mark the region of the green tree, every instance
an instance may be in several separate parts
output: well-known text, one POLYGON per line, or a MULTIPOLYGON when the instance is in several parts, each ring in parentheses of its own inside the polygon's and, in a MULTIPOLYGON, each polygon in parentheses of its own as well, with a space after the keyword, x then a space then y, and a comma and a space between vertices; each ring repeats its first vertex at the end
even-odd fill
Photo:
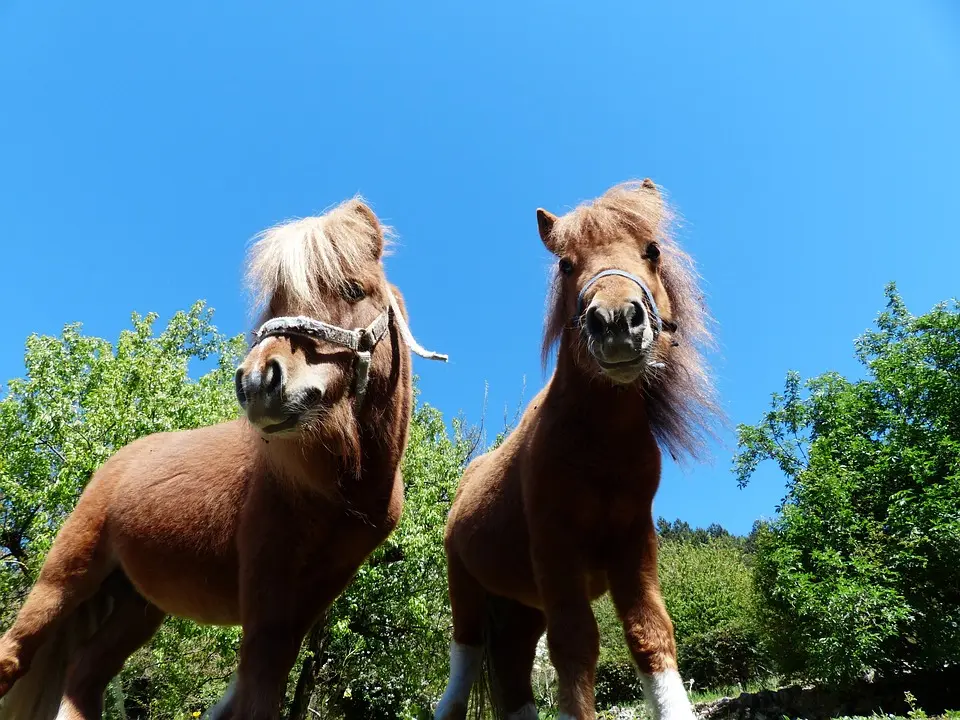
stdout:
POLYGON ((940 303, 924 316, 911 316, 893 284, 886 289, 887 307, 877 320, 877 327, 856 340, 856 354, 865 376, 853 381, 831 372, 802 383, 797 373, 788 374, 784 392, 773 395, 772 408, 756 426, 740 426, 735 471, 742 487, 763 460, 774 460, 787 478, 788 488, 779 519, 757 528, 752 539, 756 550, 756 582, 773 646, 784 670, 803 678, 846 682, 866 672, 937 667, 960 657, 960 463, 960 303, 940 303))
POLYGON ((680 666, 685 679, 692 679, 698 688, 719 687, 738 683, 745 684, 762 676, 765 671, 761 637, 757 625, 752 573, 742 547, 743 541, 728 534, 701 541, 697 540, 663 543, 660 552, 660 576, 665 602, 674 624, 680 666))
POLYGON ((656 522, 658 538, 661 545, 670 542, 693 542, 704 544, 713 539, 729 539, 735 541, 739 540, 719 524, 714 523, 706 528, 692 528, 688 522, 678 519, 672 522, 660 517, 656 522))

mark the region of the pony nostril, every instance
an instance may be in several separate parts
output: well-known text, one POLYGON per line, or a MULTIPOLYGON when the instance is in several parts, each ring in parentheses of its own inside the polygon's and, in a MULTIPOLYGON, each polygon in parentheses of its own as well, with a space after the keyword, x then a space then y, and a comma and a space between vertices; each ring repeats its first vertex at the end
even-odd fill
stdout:
POLYGON ((599 311, 596 306, 590 306, 586 313, 586 324, 588 333, 593 336, 598 337, 604 334, 606 324, 599 311))
POLYGON ((318 405, 324 400, 324 389, 321 387, 316 387, 308 390, 305 393, 299 400, 299 404, 308 408, 318 405))
POLYGON ((263 384, 264 390, 267 394, 273 394, 281 388, 283 379, 283 372, 282 367, 277 360, 271 359, 266 365, 263 384))
POLYGON ((637 328, 643 324, 645 317, 645 312, 643 306, 639 301, 633 300, 624 307, 624 312, 629 328, 637 328))
POLYGON ((242 408, 245 406, 247 401, 243 386, 243 380, 244 374, 242 368, 238 368, 235 375, 235 391, 237 399, 242 408))

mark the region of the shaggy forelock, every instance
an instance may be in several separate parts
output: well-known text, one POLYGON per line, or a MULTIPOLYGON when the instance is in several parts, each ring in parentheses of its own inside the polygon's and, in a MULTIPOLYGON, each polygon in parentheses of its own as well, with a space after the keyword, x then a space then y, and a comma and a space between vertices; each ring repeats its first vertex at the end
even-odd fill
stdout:
POLYGON ((369 266, 378 245, 383 244, 385 252, 393 235, 390 228, 378 222, 375 227, 361 210, 366 207, 361 197, 355 197, 318 216, 284 222, 258 234, 250 250, 247 268, 247 283, 256 306, 262 309, 278 291, 290 301, 305 306, 315 304, 319 290, 337 288, 369 266))

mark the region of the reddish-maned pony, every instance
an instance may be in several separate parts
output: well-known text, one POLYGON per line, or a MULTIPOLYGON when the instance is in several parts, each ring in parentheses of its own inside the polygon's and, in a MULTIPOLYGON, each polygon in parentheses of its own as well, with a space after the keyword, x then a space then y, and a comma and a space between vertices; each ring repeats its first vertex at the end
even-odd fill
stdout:
POLYGON ((362 201, 354 198, 323 215, 284 224, 265 232, 252 248, 248 273, 264 316, 252 348, 237 372, 236 391, 246 417, 203 429, 151 435, 122 448, 98 470, 57 537, 37 581, 16 620, 0 642, 0 696, 7 694, 0 716, 20 720, 91 720, 102 717, 104 689, 128 656, 152 636, 167 613, 204 623, 243 626, 239 668, 227 696, 210 711, 210 718, 262 719, 278 718, 287 678, 304 635, 351 579, 366 557, 391 533, 401 515, 403 492, 400 464, 406 441, 412 398, 410 349, 421 350, 410 337, 397 291, 388 284, 381 261, 388 231, 362 201))
POLYGON ((487 656, 495 707, 512 720, 537 719, 530 677, 538 639, 546 629, 549 652, 558 676, 560 720, 595 719, 594 680, 600 638, 590 602, 609 589, 656 717, 665 720, 694 717, 678 672, 673 631, 658 585, 657 540, 651 507, 661 473, 661 446, 675 455, 700 455, 718 407, 699 347, 711 340, 692 262, 671 238, 668 210, 654 183, 646 181, 615 186, 596 200, 558 218, 542 209, 537 211, 540 237, 558 261, 543 347, 544 364, 559 343, 555 373, 502 445, 468 465, 447 522, 446 546, 454 630, 449 684, 435 712, 437 720, 464 719, 471 687, 487 656))

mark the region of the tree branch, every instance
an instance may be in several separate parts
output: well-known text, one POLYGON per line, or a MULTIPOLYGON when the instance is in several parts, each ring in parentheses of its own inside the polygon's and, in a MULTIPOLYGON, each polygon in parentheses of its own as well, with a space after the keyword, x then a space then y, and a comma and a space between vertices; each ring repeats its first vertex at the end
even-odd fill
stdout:
POLYGON ((308 714, 310 701, 316 686, 323 663, 321 661, 326 639, 327 612, 315 623, 307 637, 307 654, 299 675, 288 715, 286 720, 306 720, 308 714))
POLYGON ((64 455, 52 444, 45 438, 41 438, 41 442, 52 452, 57 456, 65 466, 68 462, 64 455))

